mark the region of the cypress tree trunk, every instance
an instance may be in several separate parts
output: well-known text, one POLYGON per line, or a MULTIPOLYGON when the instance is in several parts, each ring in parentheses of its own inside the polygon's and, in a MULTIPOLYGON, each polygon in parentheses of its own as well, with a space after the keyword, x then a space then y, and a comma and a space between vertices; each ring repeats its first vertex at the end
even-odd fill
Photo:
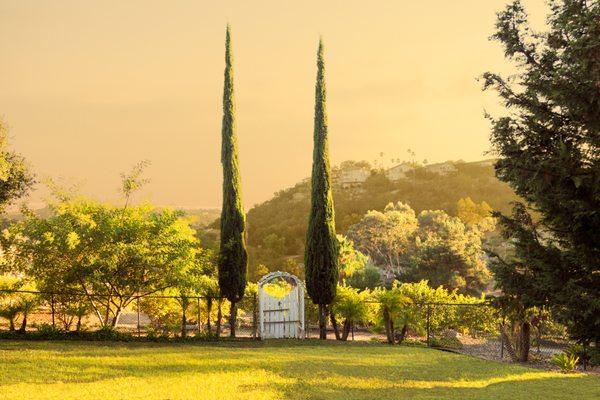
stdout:
POLYGON ((230 328, 230 337, 235 337, 236 335, 236 330, 237 310, 237 304, 235 303, 231 303, 229 320, 230 328))
POLYGON ((338 324, 334 314, 333 311, 330 311, 330 319, 334 332, 336 340, 341 340, 341 338, 338 324))
POLYGON ((327 313, 326 305, 324 304, 319 304, 319 338, 323 340, 325 340, 327 337, 326 325, 327 313))
MULTIPOLYGON (((246 285, 247 261, 247 255, 245 239, 245 216, 242 205, 241 194, 241 184, 237 151, 237 142, 235 120, 235 108, 232 61, 230 31, 227 25, 226 38, 226 44, 223 103, 222 138, 221 160, 223 169, 223 202, 221 216, 220 246, 218 268, 218 277, 221 294, 232 303, 232 317, 235 321, 237 307, 234 305, 243 297, 246 285)), ((234 328, 231 335, 235 335, 234 328)))
POLYGON ((313 302, 319 305, 319 317, 320 339, 326 339, 326 306, 332 302, 336 293, 336 286, 339 275, 338 267, 339 247, 335 229, 333 200, 331 188, 331 177, 328 150, 328 135, 326 105, 326 92, 324 71, 323 48, 322 41, 319 41, 317 64, 318 69, 317 73, 315 94, 314 129, 314 141, 312 175, 311 182, 311 208, 307 234, 305 254, 305 270, 307 291, 313 302))
POLYGON ((221 331, 222 313, 222 301, 223 300, 219 299, 218 304, 217 316, 216 327, 216 335, 218 339, 221 335, 221 331))

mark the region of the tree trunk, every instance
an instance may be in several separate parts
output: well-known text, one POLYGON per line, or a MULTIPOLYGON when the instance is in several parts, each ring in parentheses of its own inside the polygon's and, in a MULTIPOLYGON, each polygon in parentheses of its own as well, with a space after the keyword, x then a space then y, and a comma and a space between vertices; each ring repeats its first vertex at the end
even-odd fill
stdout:
POLYGON ((389 310, 385 307, 383 311, 384 324, 386 333, 387 341, 390 344, 394 344, 395 341, 394 336, 393 322, 389 313, 389 310))
POLYGON ((518 352, 518 357, 520 362, 527 362, 529 354, 530 348, 530 334, 531 326, 529 322, 525 321, 520 324, 520 331, 517 340, 519 341, 518 346, 519 351, 518 352))
POLYGON ((222 301, 223 300, 219 299, 218 304, 218 308, 216 326, 216 336, 219 337, 221 336, 221 331, 222 311, 222 301))
POLYGON ((339 330, 338 324, 334 314, 333 311, 330 311, 330 319, 334 332, 336 340, 341 340, 341 336, 339 330))
POLYGON ((397 342, 398 344, 402 344, 406 336, 408 329, 408 325, 406 324, 404 324, 398 337, 398 341, 397 342))
POLYGON ((327 312, 327 308, 325 304, 319 304, 319 337, 322 341, 327 339, 326 323, 327 312))
POLYGON ((78 316, 76 327, 76 332, 78 332, 78 334, 81 330, 82 321, 82 317, 83 316, 79 315, 78 316))
POLYGON ((122 311, 121 308, 117 308, 117 309, 114 316, 111 321, 111 326, 112 328, 116 328, 118 323, 118 320, 122 311))
POLYGON ((343 330, 341 338, 342 341, 347 341, 350 330, 353 324, 348 320, 346 319, 343 324, 343 330))
POLYGON ((230 337, 235 339, 236 335, 236 331, 237 311, 237 303, 233 302, 231 302, 230 311, 229 321, 230 327, 230 337))
POLYGON ((9 331, 15 331, 15 327, 14 318, 9 318, 9 331))
POLYGON ((186 308, 184 305, 182 308, 182 312, 181 331, 181 336, 182 338, 186 338, 187 336, 187 323, 186 308))
POLYGON ((24 313, 21 325, 19 329, 19 333, 24 333, 26 332, 27 320, 27 315, 28 314, 24 313))

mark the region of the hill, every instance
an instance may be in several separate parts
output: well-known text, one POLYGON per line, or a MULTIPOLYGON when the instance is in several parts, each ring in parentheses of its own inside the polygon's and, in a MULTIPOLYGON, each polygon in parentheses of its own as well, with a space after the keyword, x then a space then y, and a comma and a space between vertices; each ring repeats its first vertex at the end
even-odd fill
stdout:
MULTIPOLYGON (((333 179, 333 190, 336 218, 337 233, 344 234, 350 225, 356 222, 369 210, 382 210, 388 203, 401 201, 410 205, 417 213, 423 210, 434 209, 444 210, 451 215, 456 215, 456 207, 459 199, 468 197, 477 202, 486 201, 493 209, 505 212, 510 210, 510 202, 518 199, 508 185, 498 180, 494 175, 493 159, 477 162, 449 162, 427 166, 412 166, 405 169, 405 174, 390 174, 391 170, 386 171, 371 168, 367 162, 346 162, 332 171, 333 179)), ((301 256, 303 252, 310 204, 310 180, 306 179, 292 187, 278 192, 273 198, 250 209, 248 213, 248 241, 251 258, 251 271, 254 263, 281 260, 286 257, 301 256)), ((270 269, 277 267, 267 264, 270 269)))

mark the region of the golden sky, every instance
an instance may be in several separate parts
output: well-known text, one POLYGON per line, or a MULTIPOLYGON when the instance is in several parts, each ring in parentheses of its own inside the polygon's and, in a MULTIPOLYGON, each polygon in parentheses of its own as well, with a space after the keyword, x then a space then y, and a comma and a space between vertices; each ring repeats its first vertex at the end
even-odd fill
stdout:
MULTIPOLYGON (((232 25, 239 147, 244 200, 247 207, 270 198, 273 193, 310 175, 316 50, 319 35, 324 36, 331 158, 333 165, 348 159, 375 161, 383 151, 385 165, 390 167, 392 158, 408 159, 407 149, 414 149, 418 160, 479 160, 488 148, 489 123, 483 117, 484 110, 499 111, 494 95, 482 93, 476 78, 486 70, 511 72, 498 43, 490 42, 496 12, 503 8, 507 0, 270 1, 47 0, 0 0, 0 116, 10 126, 14 147, 28 159, 39 177, 63 177, 72 182, 84 182, 83 192, 108 201, 118 201, 119 174, 144 158, 153 162, 147 174, 152 180, 138 197, 158 204, 194 207, 219 207, 221 193, 220 136, 225 24, 232 25)), ((524 2, 537 26, 543 26, 545 7, 544 0, 528 0, 524 2)), ((33 194, 32 202, 41 201, 43 189, 33 194)))

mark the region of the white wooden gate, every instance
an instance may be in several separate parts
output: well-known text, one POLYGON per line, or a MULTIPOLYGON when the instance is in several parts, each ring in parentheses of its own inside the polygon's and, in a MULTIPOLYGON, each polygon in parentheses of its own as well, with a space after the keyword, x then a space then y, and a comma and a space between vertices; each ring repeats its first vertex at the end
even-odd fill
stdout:
POLYGON ((295 276, 286 272, 277 272, 269 273, 260 280, 258 285, 259 301, 259 334, 262 339, 273 338, 304 338, 305 331, 304 320, 304 290, 303 283, 295 276), (282 293, 274 293, 273 287, 278 285, 280 286, 278 291, 282 293))

